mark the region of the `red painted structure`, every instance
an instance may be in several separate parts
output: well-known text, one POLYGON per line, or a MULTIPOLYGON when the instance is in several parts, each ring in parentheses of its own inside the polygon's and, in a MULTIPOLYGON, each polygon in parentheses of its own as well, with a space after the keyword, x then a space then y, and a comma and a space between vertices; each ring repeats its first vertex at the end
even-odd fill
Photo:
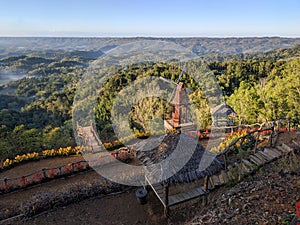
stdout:
POLYGON ((186 92, 186 88, 183 82, 179 82, 177 86, 173 101, 172 102, 173 107, 172 118, 169 120, 165 120, 164 123, 166 129, 174 129, 188 131, 196 131, 196 127, 195 124, 188 120, 188 110, 189 100, 186 92))

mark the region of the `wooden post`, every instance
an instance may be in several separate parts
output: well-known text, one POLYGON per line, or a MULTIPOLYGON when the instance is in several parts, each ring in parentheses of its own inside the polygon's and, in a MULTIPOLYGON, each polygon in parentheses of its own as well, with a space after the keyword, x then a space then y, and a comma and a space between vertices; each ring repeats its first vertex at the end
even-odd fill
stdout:
POLYGON ((202 206, 206 206, 207 205, 207 201, 208 187, 209 177, 207 176, 204 177, 204 182, 203 189, 205 193, 204 194, 202 198, 202 206))
POLYGON ((257 133, 257 135, 254 148, 254 154, 256 152, 259 138, 260 134, 259 130, 257 133))
POLYGON ((8 188, 8 178, 5 177, 4 180, 4 182, 5 192, 8 188))
POLYGON ((44 167, 42 170, 43 178, 46 179, 47 178, 46 173, 46 169, 44 167))
POLYGON ((165 183, 163 187, 164 196, 164 200, 165 208, 164 213, 165 217, 168 217, 169 215, 169 205, 168 207, 169 203, 169 183, 165 183))
POLYGON ((203 188, 204 192, 207 192, 208 190, 208 180, 209 182, 208 176, 205 176, 204 179, 204 183, 203 188))
POLYGON ((274 126, 272 126, 271 135, 270 133, 269 145, 268 143, 269 147, 272 147, 272 141, 274 130, 274 126))
POLYGON ((227 167, 227 156, 225 152, 223 155, 223 157, 225 169, 226 171, 227 167))

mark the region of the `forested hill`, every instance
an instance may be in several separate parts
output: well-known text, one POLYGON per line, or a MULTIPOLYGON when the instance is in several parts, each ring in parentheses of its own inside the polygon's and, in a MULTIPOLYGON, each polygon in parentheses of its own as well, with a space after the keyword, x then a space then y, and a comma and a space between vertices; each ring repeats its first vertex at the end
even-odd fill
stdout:
POLYGON ((122 44, 135 41, 150 40, 157 40, 174 42, 191 50, 200 56, 203 56, 209 54, 236 54, 243 53, 264 52, 280 48, 290 48, 297 44, 300 44, 300 38, 261 37, 239 38, 207 38, 203 37, 199 38, 198 37, 188 38, 144 38, 140 37, 132 38, 44 38, 34 37, 30 38, 26 37, 13 38, 7 37, 0 37, 0 58, 8 55, 9 54, 14 55, 27 54, 33 51, 56 50, 72 51, 77 50, 83 50, 81 51, 91 50, 95 51, 100 50, 105 51, 122 44))
MULTIPOLYGON (((0 160, 20 153, 43 150, 49 148, 64 147, 75 144, 72 126, 72 105, 77 86, 88 65, 96 57, 104 53, 100 50, 75 50, 66 52, 56 49, 41 51, 36 51, 18 56, 8 56, 11 51, 7 49, 2 51, 7 56, 0 59, 0 71, 20 71, 30 76, 7 84, 0 87, 0 160)), ((212 56, 207 64, 220 84, 227 101, 238 114, 238 121, 248 123, 273 120, 277 118, 287 117, 291 118, 293 125, 297 127, 300 123, 300 75, 300 49, 299 45, 293 48, 273 50, 265 53, 228 55, 217 55, 223 60, 215 60, 212 56)), ((101 91, 106 98, 100 98, 96 107, 96 117, 99 130, 111 131, 110 117, 109 112, 115 92, 120 90, 139 76, 161 76, 176 81, 180 71, 164 64, 142 66, 140 70, 130 67, 125 70, 121 70, 114 74, 101 91)), ((194 93, 189 96, 197 108, 196 114, 200 115, 197 120, 199 127, 204 129, 210 126, 211 122, 210 112, 204 95, 188 76, 184 75, 182 79, 194 93)), ((146 119, 150 117, 144 111, 139 118, 132 116, 133 122, 138 122, 141 126, 145 125, 146 119)), ((105 51, 114 45, 108 42, 107 48, 101 50, 105 51)), ((146 105, 148 102, 141 102, 140 106, 146 105)), ((160 109, 155 113, 161 113, 160 109)), ((141 109, 136 107, 137 112, 141 109)), ((290 39, 294 41, 299 39, 290 39)))

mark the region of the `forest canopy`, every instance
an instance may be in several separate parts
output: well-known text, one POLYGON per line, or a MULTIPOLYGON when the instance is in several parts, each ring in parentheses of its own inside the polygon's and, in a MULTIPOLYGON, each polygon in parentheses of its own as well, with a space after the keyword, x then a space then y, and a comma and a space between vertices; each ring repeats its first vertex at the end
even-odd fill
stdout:
MULTIPOLYGON (((9 56, 0 59, 0 71, 9 71, 24 77, 0 86, 0 160, 17 154, 34 151, 40 151, 46 149, 64 147, 71 145, 76 145, 74 138, 72 124, 72 111, 73 99, 79 82, 94 57, 101 55, 101 51, 91 54, 79 52, 65 54, 56 52, 56 54, 28 54, 21 56, 9 56)), ((226 103, 232 107, 238 115, 236 122, 242 124, 248 124, 275 120, 279 118, 289 118, 295 127, 299 126, 300 120, 300 46, 296 45, 293 49, 279 49, 264 53, 259 53, 227 55, 209 55, 203 57, 219 84, 225 97, 226 103)), ((152 76, 161 77, 177 82, 181 69, 162 63, 153 64, 149 63, 138 66, 130 65, 125 69, 121 69, 113 74, 101 90, 95 108, 96 126, 104 140, 114 138, 110 115, 114 97, 131 82, 142 77, 152 76)), ((130 120, 133 125, 132 129, 139 130, 147 130, 149 125, 148 121, 156 117, 162 117, 169 109, 167 103, 156 98, 148 98, 139 102, 133 109, 130 116, 130 120), (152 111, 147 109, 152 107, 152 111)), ((188 94, 195 107, 196 121, 200 129, 209 129, 212 121, 206 97, 200 86, 185 72, 180 81, 184 82, 193 92, 188 94)))

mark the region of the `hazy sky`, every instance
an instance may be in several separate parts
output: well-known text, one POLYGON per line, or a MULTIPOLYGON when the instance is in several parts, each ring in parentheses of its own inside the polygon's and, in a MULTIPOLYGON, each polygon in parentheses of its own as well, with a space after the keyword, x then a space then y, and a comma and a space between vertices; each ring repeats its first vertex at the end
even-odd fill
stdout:
POLYGON ((300 37, 300 0, 209 0, 118 0, 35 0, 0 0, 0 36, 216 36, 220 37, 229 36, 277 36, 300 37))

